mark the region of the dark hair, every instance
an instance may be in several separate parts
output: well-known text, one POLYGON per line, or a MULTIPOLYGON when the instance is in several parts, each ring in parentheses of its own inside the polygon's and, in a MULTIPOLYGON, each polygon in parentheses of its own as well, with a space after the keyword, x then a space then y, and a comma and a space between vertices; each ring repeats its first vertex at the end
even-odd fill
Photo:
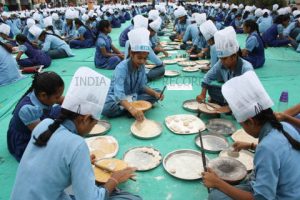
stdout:
POLYGON ((75 25, 79 25, 85 27, 88 32, 89 30, 94 40, 96 39, 96 38, 93 31, 80 20, 80 19, 77 18, 74 20, 75 22, 74 21, 75 25))
POLYGON ((42 32, 39 37, 43 35, 45 36, 48 35, 52 35, 62 40, 63 40, 60 36, 54 33, 52 34, 45 31, 42 31, 42 32))
POLYGON ((47 145, 47 143, 56 130, 57 130, 64 121, 68 119, 71 120, 73 120, 79 116, 79 114, 78 114, 62 108, 61 111, 60 115, 57 120, 56 118, 53 123, 49 125, 47 130, 38 136, 37 139, 34 135, 33 137, 35 141, 34 144, 39 147, 42 147, 47 145))
POLYGON ((267 18, 269 16, 268 12, 265 12, 263 15, 264 18, 267 18))
POLYGON ((55 33, 53 26, 52 25, 45 28, 49 30, 52 32, 52 34, 56 34, 55 33))
POLYGON ((16 37, 16 41, 20 44, 28 43, 29 44, 34 48, 36 48, 28 39, 25 35, 21 34, 18 34, 16 37))
POLYGON ((250 28, 251 33, 252 32, 256 31, 259 36, 260 37, 262 42, 263 42, 264 48, 266 48, 266 44, 265 44, 263 39, 262 38, 260 33, 258 24, 253 20, 249 19, 251 20, 246 20, 243 25, 250 28))
POLYGON ((40 73, 37 73, 33 75, 33 79, 32 84, 30 87, 20 99, 18 103, 28 94, 33 91, 34 91, 35 95, 37 96, 39 93, 44 92, 49 96, 53 95, 54 94, 58 91, 59 88, 64 86, 64 82, 60 76, 54 72, 44 72, 40 73))
POLYGON ((249 11, 245 11, 242 18, 245 20, 246 19, 247 19, 250 13, 249 11))
POLYGON ((107 20, 101 20, 97 25, 97 30, 101 32, 104 32, 104 29, 110 27, 111 25, 109 21, 107 20))
POLYGON ((275 24, 281 24, 285 21, 289 20, 290 19, 289 15, 280 15, 276 17, 274 21, 275 24))
POLYGON ((270 108, 262 111, 254 117, 252 118, 257 121, 262 125, 263 125, 266 123, 270 123, 273 128, 276 129, 282 133, 287 139, 294 149, 299 150, 300 150, 300 142, 299 142, 292 137, 283 129, 283 125, 279 122, 274 114, 273 110, 270 108))
POLYGON ((7 52, 12 53, 12 49, 6 44, 0 41, 0 46, 2 46, 7 52))

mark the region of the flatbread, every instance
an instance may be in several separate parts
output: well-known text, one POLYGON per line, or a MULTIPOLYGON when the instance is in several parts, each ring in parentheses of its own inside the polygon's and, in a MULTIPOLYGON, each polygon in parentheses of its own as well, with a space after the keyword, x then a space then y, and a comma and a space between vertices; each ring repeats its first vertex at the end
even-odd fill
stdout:
POLYGON ((150 170, 156 167, 161 163, 162 157, 159 151, 150 147, 137 147, 126 152, 123 160, 131 167, 136 167, 137 169, 137 171, 145 171, 150 170))
POLYGON ((134 135, 138 137, 147 139, 148 138, 152 138, 157 136, 161 134, 162 130, 162 128, 160 124, 159 123, 152 120, 145 119, 141 122, 136 121, 132 124, 131 129, 131 131, 134 135))
MULTIPOLYGON (((124 161, 116 159, 102 159, 104 160, 100 160, 96 163, 99 165, 109 169, 113 171, 123 170, 123 169, 127 168, 128 165, 124 161)), ((97 182, 102 183, 106 183, 111 176, 112 173, 108 172, 105 170, 99 168, 95 166, 93 167, 95 176, 97 182)))
POLYGON ((156 67, 156 65, 154 64, 147 64, 146 63, 145 68, 150 69, 152 69, 156 67))
POLYGON ((244 164, 247 170, 248 171, 249 171, 253 170, 254 166, 253 159, 254 161, 254 154, 246 150, 242 150, 239 152, 238 152, 237 156, 232 156, 230 152, 227 150, 223 150, 225 151, 221 151, 219 155, 221 157, 230 157, 239 161, 244 164))
POLYGON ((99 137, 94 137, 86 139, 86 141, 90 151, 90 153, 95 155, 97 160, 105 158, 110 158, 114 157, 117 153, 119 148, 118 144, 115 138, 111 136, 97 136, 99 137))
POLYGON ((247 133, 242 129, 237 130, 235 133, 233 133, 231 137, 235 142, 238 141, 251 143, 258 144, 258 140, 259 139, 255 138, 247 133))
POLYGON ((199 106, 199 110, 204 113, 209 114, 217 114, 220 112, 217 112, 215 108, 221 108, 221 106, 217 104, 211 103, 207 104, 203 103, 200 103, 199 106))
POLYGON ((182 66, 192 66, 196 65, 196 62, 192 61, 184 61, 177 63, 182 66))
POLYGON ((183 67, 182 71, 189 72, 195 72, 199 71, 199 68, 195 67, 188 66, 190 67, 183 67))
POLYGON ((192 100, 184 102, 183 107, 187 109, 197 111, 199 106, 199 103, 195 100, 192 100))
POLYGON ((180 72, 173 70, 166 70, 164 76, 167 76, 172 77, 180 75, 180 72))
POLYGON ((129 103, 136 109, 142 111, 146 111, 152 108, 152 104, 150 102, 142 100, 138 100, 140 101, 136 101, 129 103))
POLYGON ((167 65, 175 64, 178 62, 175 60, 164 60, 163 63, 167 65))

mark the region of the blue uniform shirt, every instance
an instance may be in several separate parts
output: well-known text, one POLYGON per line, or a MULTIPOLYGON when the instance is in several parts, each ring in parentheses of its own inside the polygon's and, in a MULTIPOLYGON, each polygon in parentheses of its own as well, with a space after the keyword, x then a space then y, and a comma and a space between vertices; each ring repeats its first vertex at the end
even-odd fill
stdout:
MULTIPOLYGON (((300 152, 294 149, 283 134, 274 128, 268 123, 262 127, 259 136, 259 143, 256 149, 254 160, 254 164, 255 168, 253 176, 254 180, 250 182, 254 192, 254 198, 261 200, 274 200, 278 199, 283 200, 292 200, 299 199, 300 195, 300 167, 299 169, 300 152)), ((298 141, 300 141, 300 135, 289 123, 282 123, 285 131, 292 137, 298 141)))
POLYGON ((68 56, 72 56, 74 55, 71 50, 68 44, 63 40, 62 40, 56 36, 52 35, 47 35, 43 44, 43 46, 42 50, 46 52, 50 50, 57 49, 62 49, 66 52, 68 56))
POLYGON ((45 119, 33 130, 31 139, 24 153, 19 166, 18 169, 15 182, 11 196, 11 200, 32 199, 57 200, 72 200, 64 191, 68 186, 72 185, 74 193, 76 199, 85 200, 102 200, 107 198, 108 193, 104 188, 100 188, 95 185, 95 178, 90 159, 89 150, 85 140, 80 136, 76 134, 76 127, 72 121, 66 120, 53 134, 45 147, 39 147, 34 144, 33 136, 37 137, 46 130, 47 130, 49 125, 53 123, 53 119, 45 119))

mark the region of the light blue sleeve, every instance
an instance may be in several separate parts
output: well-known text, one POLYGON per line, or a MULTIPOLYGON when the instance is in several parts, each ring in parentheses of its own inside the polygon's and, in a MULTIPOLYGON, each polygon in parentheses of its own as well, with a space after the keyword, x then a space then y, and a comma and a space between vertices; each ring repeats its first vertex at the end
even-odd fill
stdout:
POLYGON ((205 75, 202 81, 202 87, 204 87, 208 85, 210 85, 211 82, 217 80, 218 75, 221 65, 220 61, 218 61, 205 75))
MULTIPOLYGON (((155 54, 152 48, 150 48, 150 53, 149 51, 148 59, 154 64, 158 66, 162 65, 163 63, 159 57, 155 54)), ((126 57, 125 58, 126 60, 126 57)))
POLYGON ((300 42, 296 50, 299 54, 300 52, 300 42))
POLYGON ((85 200, 97 199, 102 200, 107 199, 108 195, 108 191, 106 191, 106 189, 101 187, 97 187, 95 184, 95 176, 91 165, 88 147, 87 146, 85 142, 83 141, 78 147, 72 157, 72 159, 70 165, 71 174, 72 186, 74 193, 76 199, 85 200))
POLYGON ((106 47, 106 43, 104 39, 103 38, 99 38, 97 41, 97 47, 101 48, 105 48, 106 47))
POLYGON ((19 51, 24 52, 28 51, 27 50, 27 47, 25 45, 21 45, 18 47, 19 51))
POLYGON ((86 30, 87 29, 83 26, 80 26, 78 30, 78 34, 81 36, 83 36, 85 34, 86 30))
POLYGON ((128 39, 125 44, 125 48, 124 57, 125 57, 124 60, 126 60, 129 54, 129 46, 130 44, 128 39))
POLYGON ((265 145, 259 145, 256 150, 254 162, 255 168, 255 180, 251 181, 251 183, 254 193, 254 199, 261 199, 265 200, 270 199, 276 199, 276 194, 278 182, 279 173, 280 169, 280 159, 278 155, 276 155, 276 151, 275 150, 265 145))
POLYGON ((191 37, 191 26, 189 25, 186 30, 183 37, 183 41, 184 43, 188 41, 191 37))
POLYGON ((147 77, 145 72, 145 68, 144 70, 139 73, 143 73, 142 79, 139 89, 140 92, 143 92, 146 87, 147 89, 147 77))
POLYGON ((39 121, 41 116, 43 115, 43 112, 41 108, 37 106, 29 105, 25 105, 20 109, 19 114, 19 116, 21 120, 26 126, 35 122, 39 121))
POLYGON ((296 27, 296 22, 291 22, 293 23, 290 23, 287 27, 283 29, 283 35, 285 36, 289 36, 291 31, 296 27))
POLYGON ((300 33, 299 33, 295 40, 297 41, 295 42, 300 42, 300 33))
POLYGON ((218 59, 216 51, 215 45, 214 45, 210 47, 210 57, 211 55, 210 65, 213 66, 218 62, 218 59))
POLYGON ((247 39, 246 44, 246 49, 251 52, 252 52, 255 47, 257 47, 258 43, 257 38, 255 36, 251 36, 247 39))
MULTIPOLYGON (((114 94, 115 98, 118 102, 126 99, 125 90, 124 91, 125 87, 126 74, 127 74, 123 67, 119 67, 117 66, 114 72, 114 94)), ((126 62, 122 62, 124 63, 120 63, 119 65, 123 65, 128 63, 126 62)))
POLYGON ((277 28, 278 34, 283 34, 284 27, 280 24, 276 26, 278 27, 277 28))
POLYGON ((45 42, 43 44, 42 51, 47 52, 50 50, 51 46, 51 42, 52 42, 51 38, 47 37, 46 36, 45 42))

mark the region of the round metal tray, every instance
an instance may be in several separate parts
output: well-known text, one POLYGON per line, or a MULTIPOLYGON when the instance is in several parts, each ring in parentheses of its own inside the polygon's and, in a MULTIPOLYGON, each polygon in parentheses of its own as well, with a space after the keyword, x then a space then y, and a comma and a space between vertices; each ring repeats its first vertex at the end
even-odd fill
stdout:
MULTIPOLYGON (((185 180, 196 180, 202 178, 202 174, 200 174, 204 171, 203 169, 202 156, 201 152, 189 149, 179 149, 181 150, 176 150, 172 152, 171 152, 164 157, 163 164, 164 169, 171 175, 177 178, 185 180)), ((207 162, 208 164, 209 160, 206 156, 206 164, 207 162)))
POLYGON ((198 113, 198 112, 199 108, 198 110, 199 104, 197 101, 198 100, 192 99, 191 100, 187 100, 183 102, 182 107, 186 110, 191 112, 198 113), (188 108, 186 104, 189 104, 187 103, 192 103, 196 105, 195 108, 188 108))
POLYGON ((231 121, 224 119, 210 119, 206 125, 207 129, 209 132, 223 135, 227 136, 233 134, 236 130, 235 126, 231 121))
POLYGON ((148 130, 144 130, 143 126, 147 124, 144 123, 153 123, 157 126, 160 131, 154 134, 142 135, 137 132, 134 130, 134 126, 139 126, 138 123, 141 123, 136 121, 132 124, 131 129, 131 133, 136 137, 140 139, 150 139, 155 138, 161 135, 163 129, 161 124, 158 122, 151 120, 146 119, 140 124, 141 126, 141 130, 139 131, 144 132, 148 130))
POLYGON ((212 153, 219 153, 220 151, 228 149, 230 146, 227 140, 224 136, 212 133, 202 133, 202 137, 203 143, 204 148, 202 148, 200 144, 200 139, 198 134, 195 138, 195 144, 200 148, 207 152, 212 153))
POLYGON ((90 133, 86 135, 86 137, 90 137, 104 135, 111 129, 111 125, 108 121, 104 120, 99 120, 97 124, 94 126, 98 126, 97 125, 102 127, 103 129, 103 131, 97 132, 98 131, 93 131, 94 128, 92 129, 90 133))

